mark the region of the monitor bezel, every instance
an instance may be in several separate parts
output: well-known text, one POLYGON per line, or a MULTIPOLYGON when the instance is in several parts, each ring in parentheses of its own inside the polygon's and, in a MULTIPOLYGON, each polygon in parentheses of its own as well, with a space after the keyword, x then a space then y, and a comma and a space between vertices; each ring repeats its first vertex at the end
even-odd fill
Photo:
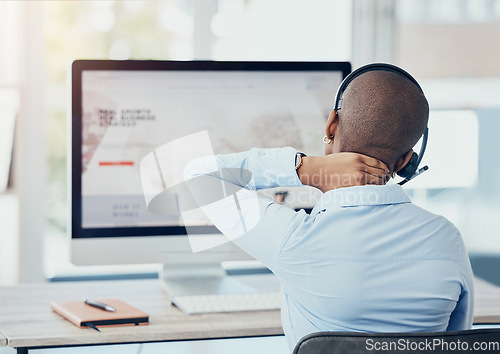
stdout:
MULTIPOLYGON (((141 226, 124 227, 82 228, 82 196, 81 192, 82 176, 82 75, 83 71, 111 71, 115 70, 144 71, 296 71, 300 72, 307 71, 332 71, 341 72, 343 80, 351 71, 351 66, 349 62, 297 62, 215 61, 171 61, 149 60, 127 60, 123 61, 109 60, 74 60, 71 66, 71 119, 70 123, 71 139, 70 146, 71 166, 69 170, 71 177, 69 197, 71 227, 70 225, 72 239, 81 238, 143 236, 180 236, 187 235, 186 227, 180 226, 145 227, 141 226)), ((189 234, 207 234, 220 233, 214 226, 189 226, 189 234)))

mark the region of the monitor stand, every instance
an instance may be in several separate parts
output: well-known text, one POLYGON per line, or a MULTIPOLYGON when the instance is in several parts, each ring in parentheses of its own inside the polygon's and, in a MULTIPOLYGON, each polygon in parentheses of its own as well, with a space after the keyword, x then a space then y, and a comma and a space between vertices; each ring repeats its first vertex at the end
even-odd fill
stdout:
POLYGON ((260 290, 237 279, 237 277, 227 275, 220 263, 209 263, 211 264, 181 265, 163 265, 163 269, 159 276, 161 282, 163 287, 172 297, 179 296, 197 295, 254 293, 260 290))

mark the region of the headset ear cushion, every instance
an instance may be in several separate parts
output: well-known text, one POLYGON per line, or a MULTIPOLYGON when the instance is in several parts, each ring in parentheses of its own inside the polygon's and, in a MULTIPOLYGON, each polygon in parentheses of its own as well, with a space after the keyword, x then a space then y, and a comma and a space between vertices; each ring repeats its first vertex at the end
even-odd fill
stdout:
POLYGON ((396 173, 400 176, 407 179, 411 178, 415 173, 418 167, 418 159, 419 157, 417 153, 413 152, 413 153, 408 163, 399 171, 396 173))

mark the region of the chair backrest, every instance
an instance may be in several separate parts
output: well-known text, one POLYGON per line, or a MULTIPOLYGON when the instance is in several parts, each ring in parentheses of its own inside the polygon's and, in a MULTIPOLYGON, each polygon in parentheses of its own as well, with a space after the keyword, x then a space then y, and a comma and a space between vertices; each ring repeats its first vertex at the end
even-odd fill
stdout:
POLYGON ((500 329, 479 329, 471 330, 443 332, 399 333, 370 333, 348 332, 318 332, 307 335, 298 342, 293 352, 295 354, 372 354, 376 353, 395 354, 409 353, 414 354, 423 353, 427 354, 434 353, 500 353, 500 329))

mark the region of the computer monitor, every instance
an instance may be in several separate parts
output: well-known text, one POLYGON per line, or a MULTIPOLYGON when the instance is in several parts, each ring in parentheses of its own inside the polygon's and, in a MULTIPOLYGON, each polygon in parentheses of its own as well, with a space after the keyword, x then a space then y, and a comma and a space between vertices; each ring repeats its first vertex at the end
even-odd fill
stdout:
MULTIPOLYGON (((140 162, 146 155, 160 146, 187 135, 201 131, 208 131, 214 153, 224 153, 244 151, 254 147, 275 147, 292 146, 309 154, 323 154, 322 134, 326 120, 331 110, 336 90, 341 81, 351 70, 348 62, 276 62, 142 61, 78 60, 73 62, 71 72, 72 101, 70 124, 71 133, 70 156, 70 205, 71 259, 74 264, 83 265, 163 263, 166 270, 208 269, 207 265, 230 260, 243 260, 251 258, 230 242, 198 253, 192 253, 174 193, 168 198, 163 215, 149 212, 141 185, 140 162)), ((294 190, 286 190, 285 204, 295 209, 311 207, 318 196, 312 189, 306 198, 295 198, 294 190)), ((196 237, 207 238, 216 237, 220 232, 213 226, 201 221, 199 225, 190 225, 190 230, 196 229, 196 237)), ((283 197, 283 190, 264 191, 271 197, 277 192, 283 197)))

